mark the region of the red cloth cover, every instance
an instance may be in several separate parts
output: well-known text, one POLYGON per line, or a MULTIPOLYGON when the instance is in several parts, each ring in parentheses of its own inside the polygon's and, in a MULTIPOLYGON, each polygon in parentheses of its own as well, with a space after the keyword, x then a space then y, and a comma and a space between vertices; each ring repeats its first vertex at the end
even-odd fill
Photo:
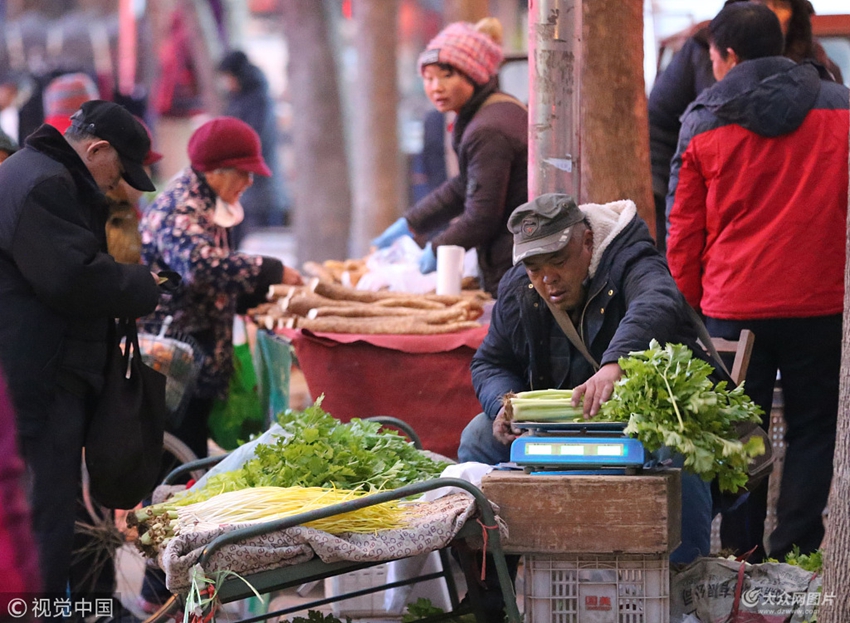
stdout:
POLYGON ((472 356, 488 331, 486 327, 441 335, 367 335, 323 333, 286 329, 278 330, 291 341, 312 397, 325 393, 323 408, 341 421, 378 415, 394 416, 410 424, 421 438, 425 448, 451 458, 456 457, 461 432, 468 422, 482 410, 472 387, 469 366, 472 356))

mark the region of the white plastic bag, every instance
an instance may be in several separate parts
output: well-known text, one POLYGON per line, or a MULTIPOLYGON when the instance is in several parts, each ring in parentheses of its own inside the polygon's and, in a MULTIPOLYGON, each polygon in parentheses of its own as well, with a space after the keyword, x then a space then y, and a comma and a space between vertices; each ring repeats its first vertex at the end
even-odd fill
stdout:
POLYGON ((250 460, 254 458, 256 447, 261 444, 274 444, 278 436, 290 437, 291 433, 286 432, 279 424, 274 423, 267 431, 253 440, 240 446, 228 454, 228 456, 205 473, 203 477, 197 480, 189 490, 194 491, 202 488, 209 478, 219 473, 237 470, 250 460))
MULTIPOLYGON (((359 290, 377 291, 385 289, 391 291, 421 294, 435 291, 437 283, 437 272, 422 274, 419 269, 419 260, 424 250, 409 236, 401 236, 388 247, 376 251, 367 258, 366 263, 367 272, 361 277, 356 286, 359 290)), ((471 249, 464 254, 464 277, 478 275, 477 256, 475 249, 471 249)))

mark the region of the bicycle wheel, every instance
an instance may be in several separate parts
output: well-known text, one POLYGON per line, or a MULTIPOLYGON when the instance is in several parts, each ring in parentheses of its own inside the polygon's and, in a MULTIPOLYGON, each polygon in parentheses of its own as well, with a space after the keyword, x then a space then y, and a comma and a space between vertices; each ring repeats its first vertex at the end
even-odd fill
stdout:
MULTIPOLYGON (((72 578, 73 589, 81 594, 103 590, 103 586, 114 586, 115 595, 124 607, 140 619, 144 619, 150 615, 141 608, 139 599, 148 575, 145 571, 150 562, 140 553, 133 542, 137 536, 135 529, 128 529, 126 525, 126 514, 132 511, 115 511, 102 507, 91 497, 88 486, 88 475, 83 464, 81 506, 84 510, 76 523, 75 547, 71 568, 84 569, 72 578)), ((180 465, 196 460, 196 456, 185 444, 167 431, 163 440, 163 460, 162 473, 166 474, 180 465)), ((203 473, 199 471, 190 473, 192 478, 198 479, 203 473)))

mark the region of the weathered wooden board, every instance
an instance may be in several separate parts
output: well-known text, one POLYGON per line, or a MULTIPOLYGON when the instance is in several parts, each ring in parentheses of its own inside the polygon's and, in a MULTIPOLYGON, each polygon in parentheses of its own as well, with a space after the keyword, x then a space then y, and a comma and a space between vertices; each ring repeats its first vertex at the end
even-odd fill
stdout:
POLYGON ((645 554, 670 552, 679 545, 681 532, 681 480, 679 470, 670 470, 644 475, 618 476, 597 475, 577 476, 546 475, 536 476, 517 471, 497 471, 484 476, 481 489, 488 498, 499 506, 499 515, 507 523, 510 534, 503 546, 509 553, 620 553, 645 554))

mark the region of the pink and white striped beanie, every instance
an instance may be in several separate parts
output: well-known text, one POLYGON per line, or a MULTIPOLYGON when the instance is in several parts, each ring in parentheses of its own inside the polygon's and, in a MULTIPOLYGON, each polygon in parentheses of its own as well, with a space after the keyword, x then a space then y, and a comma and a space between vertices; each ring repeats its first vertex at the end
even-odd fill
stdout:
POLYGON ((488 35, 477 30, 473 24, 466 22, 454 22, 445 27, 437 36, 432 39, 419 57, 418 62, 420 75, 427 65, 438 63, 448 64, 467 75, 476 84, 485 84, 496 74, 503 58, 501 47, 488 35))

